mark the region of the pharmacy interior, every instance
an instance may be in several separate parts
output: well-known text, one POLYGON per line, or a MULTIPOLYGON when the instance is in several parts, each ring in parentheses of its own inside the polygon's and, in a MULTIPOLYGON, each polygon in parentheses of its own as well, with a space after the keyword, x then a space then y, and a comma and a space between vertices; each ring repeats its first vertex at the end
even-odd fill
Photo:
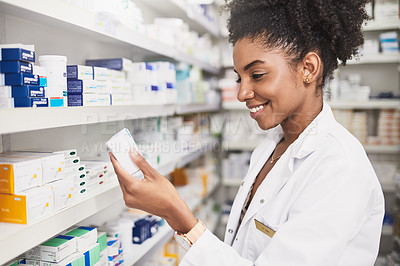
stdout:
MULTIPOLYGON (((36 1, 0 0, 0 265, 177 265, 186 252, 173 239, 174 232, 163 219, 125 206, 122 194, 107 151, 113 148, 107 142, 115 133, 132 134, 140 152, 153 167, 172 182, 195 215, 205 223, 207 228, 223 239, 232 202, 248 169, 251 152, 265 136, 250 116, 245 104, 237 101, 236 75, 233 70, 232 48, 228 41, 225 14, 219 12, 225 1, 153 0, 40 0, 36 1)), ((339 68, 328 87, 326 96, 337 120, 363 144, 384 191, 386 212, 383 225, 379 255, 376 265, 400 265, 400 134, 400 103, 399 2, 391 0, 375 0, 366 7, 373 18, 364 28, 365 43, 360 50, 361 57, 339 68)))

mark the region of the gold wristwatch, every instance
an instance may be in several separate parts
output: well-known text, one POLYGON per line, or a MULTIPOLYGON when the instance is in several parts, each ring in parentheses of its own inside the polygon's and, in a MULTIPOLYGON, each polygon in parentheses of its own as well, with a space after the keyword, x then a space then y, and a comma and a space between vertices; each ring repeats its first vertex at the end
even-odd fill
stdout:
POLYGON ((188 233, 184 234, 177 232, 175 232, 174 238, 185 250, 189 250, 189 248, 193 245, 206 229, 206 227, 202 221, 198 220, 197 224, 191 229, 188 233))

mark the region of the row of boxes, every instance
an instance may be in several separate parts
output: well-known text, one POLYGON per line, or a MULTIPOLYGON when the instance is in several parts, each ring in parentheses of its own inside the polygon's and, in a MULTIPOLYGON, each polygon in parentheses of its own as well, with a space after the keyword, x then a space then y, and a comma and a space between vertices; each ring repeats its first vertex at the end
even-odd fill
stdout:
POLYGON ((0 45, 0 59, 0 107, 37 107, 48 106, 48 100, 45 96, 45 88, 47 85, 47 80, 45 68, 34 65, 35 57, 34 47, 20 44, 0 45))

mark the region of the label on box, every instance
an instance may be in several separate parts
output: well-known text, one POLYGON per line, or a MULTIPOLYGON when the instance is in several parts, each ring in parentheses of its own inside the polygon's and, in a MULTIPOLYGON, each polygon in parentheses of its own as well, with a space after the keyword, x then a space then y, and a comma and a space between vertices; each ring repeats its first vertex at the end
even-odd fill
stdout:
POLYGON ((17 97, 19 98, 14 98, 14 103, 15 107, 48 107, 49 105, 48 98, 30 97, 17 97))
POLYGON ((14 85, 18 86, 25 85, 34 85, 38 86, 39 84, 39 77, 40 76, 36 75, 21 73, 7 73, 9 74, 5 74, 5 85, 14 85))
POLYGON ((36 86, 24 85, 26 86, 12 86, 12 97, 16 98, 35 97, 45 97, 45 91, 44 87, 36 86))
POLYGON ((0 61, 1 66, 0 68, 0 72, 3 73, 23 73, 32 74, 33 72, 33 68, 31 63, 20 61, 0 61))
POLYGON ((6 61, 17 60, 27 61, 31 62, 35 62, 35 52, 19 48, 2 48, 1 50, 2 56, 2 60, 6 61))
POLYGON ((93 69, 91 66, 73 65, 68 65, 67 68, 67 78, 70 79, 89 80, 93 80, 93 69))

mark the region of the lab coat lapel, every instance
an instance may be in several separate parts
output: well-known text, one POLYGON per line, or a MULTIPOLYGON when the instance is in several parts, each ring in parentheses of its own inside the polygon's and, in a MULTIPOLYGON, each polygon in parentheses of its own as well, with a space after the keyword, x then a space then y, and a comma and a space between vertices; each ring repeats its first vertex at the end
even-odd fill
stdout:
POLYGON ((290 165, 293 158, 289 156, 282 156, 266 177, 257 190, 251 202, 243 220, 241 225, 245 225, 260 209, 269 204, 278 193, 284 186, 288 180, 291 175, 290 165))

